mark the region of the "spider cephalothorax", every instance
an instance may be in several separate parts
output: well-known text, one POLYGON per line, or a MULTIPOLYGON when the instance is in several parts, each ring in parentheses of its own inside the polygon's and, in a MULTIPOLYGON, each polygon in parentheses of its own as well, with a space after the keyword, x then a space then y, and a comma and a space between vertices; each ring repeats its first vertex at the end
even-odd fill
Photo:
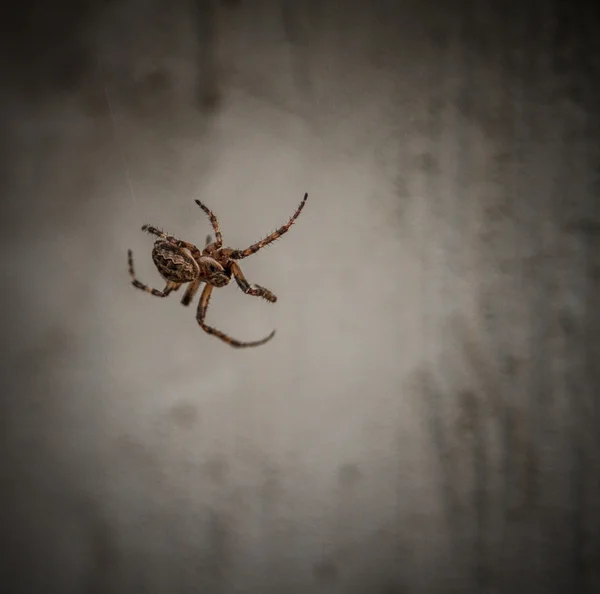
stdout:
POLYGON ((223 246, 222 236, 216 216, 197 199, 196 202, 209 218, 215 234, 215 241, 211 242, 211 236, 207 237, 205 246, 202 251, 193 244, 175 238, 149 225, 143 225, 142 230, 157 236, 152 253, 152 259, 160 274, 166 281, 166 287, 161 291, 147 286, 136 279, 133 264, 132 250, 128 251, 129 270, 133 285, 137 288, 159 297, 167 297, 171 292, 176 291, 185 283, 190 283, 180 303, 188 307, 197 292, 201 284, 205 283, 198 306, 196 317, 198 323, 207 333, 212 334, 234 347, 250 347, 262 345, 274 337, 275 331, 259 341, 244 342, 233 339, 216 329, 204 323, 209 300, 214 287, 225 287, 233 277, 241 290, 246 294, 261 297, 272 303, 278 298, 267 289, 258 285, 251 285, 245 278, 237 261, 252 255, 287 232, 299 215, 309 195, 305 194, 303 200, 294 214, 286 224, 262 240, 243 250, 238 250, 223 246))

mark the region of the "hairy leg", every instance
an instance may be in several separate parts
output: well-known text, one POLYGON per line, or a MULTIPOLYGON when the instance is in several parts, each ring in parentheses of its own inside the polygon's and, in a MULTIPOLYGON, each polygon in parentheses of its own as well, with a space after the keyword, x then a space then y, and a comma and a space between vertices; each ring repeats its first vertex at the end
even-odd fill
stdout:
POLYGON ((193 244, 180 240, 175 237, 164 232, 152 226, 148 225, 143 225, 141 229, 144 231, 156 236, 169 242, 178 247, 183 247, 188 249, 194 254, 200 255, 200 252, 197 247, 193 244))
POLYGON ((244 250, 232 250, 229 256, 233 259, 243 259, 255 253, 276 240, 288 231, 300 214, 305 204, 309 194, 306 193, 302 201, 296 211, 287 223, 262 240, 252 245, 244 250))
MULTIPOLYGON (((149 233, 158 237, 164 238, 166 239, 170 237, 170 236, 162 231, 150 225, 146 224, 142 226, 141 230, 149 233)), ((175 239, 173 238, 171 237, 171 239, 175 239)))
POLYGON ((199 200, 195 200, 196 203, 205 213, 208 216, 212 226, 215 233, 215 240, 218 248, 222 246, 222 235, 220 230, 219 223, 217 218, 212 211, 201 202, 199 200))
POLYGON ((133 286, 139 289, 158 297, 166 297, 173 291, 179 290, 180 283, 167 282, 165 288, 161 291, 150 287, 136 279, 134 268, 132 251, 128 250, 128 257, 129 273, 132 279, 133 286))
POLYGON ((202 282, 203 281, 199 279, 197 279, 191 283, 187 289, 181 300, 181 304, 185 306, 189 305, 195 296, 202 282))
POLYGON ((246 342, 239 341, 232 338, 214 328, 209 326, 204 323, 208 306, 213 289, 212 285, 207 284, 202 292, 197 311, 196 319, 201 328, 206 332, 219 338, 231 346, 237 348, 253 347, 262 345, 272 339, 276 332, 274 331, 266 337, 258 341, 246 342))
POLYGON ((234 277, 239 287, 245 294, 260 297, 272 303, 277 302, 277 297, 272 292, 265 288, 255 284, 250 284, 244 276, 240 267, 236 262, 231 262, 231 269, 234 277))

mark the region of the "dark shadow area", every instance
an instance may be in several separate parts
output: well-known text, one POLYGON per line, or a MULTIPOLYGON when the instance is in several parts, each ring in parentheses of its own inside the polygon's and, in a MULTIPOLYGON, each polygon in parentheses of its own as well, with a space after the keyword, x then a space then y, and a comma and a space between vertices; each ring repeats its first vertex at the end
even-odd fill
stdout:
MULTIPOLYGON (((571 423, 565 425, 563 419, 548 414, 535 403, 535 393, 523 391, 519 378, 523 374, 522 363, 509 358, 504 361, 486 358, 491 345, 481 345, 466 325, 457 321, 449 328, 447 340, 453 345, 443 366, 463 368, 468 379, 463 388, 444 387, 444 378, 428 370, 420 373, 413 379, 429 429, 439 468, 439 491, 454 546, 451 557, 455 560, 455 579, 463 580, 462 592, 500 591, 508 592, 527 587, 530 592, 562 592, 576 584, 579 592, 593 592, 598 580, 596 545, 599 535, 596 519, 598 486, 592 478, 599 476, 594 444, 581 437, 594 431, 595 420, 581 413, 581 389, 569 389, 571 423), (550 435, 555 436, 553 447, 546 441, 550 435), (548 456, 548 447, 555 453, 548 456)), ((553 395, 542 394, 545 407, 551 407, 553 395)))
POLYGON ((96 66, 93 48, 86 37, 87 28, 93 21, 98 2, 80 2, 72 0, 58 0, 54 2, 45 2, 41 0, 28 0, 12 3, 4 8, 0 25, 0 67, 2 71, 2 80, 5 90, 19 90, 30 100, 39 101, 45 93, 74 91, 96 66))
MULTIPOLYGON (((218 32, 217 27, 217 16, 218 4, 212 0, 195 0, 194 15, 197 30, 198 52, 198 76, 197 89, 199 105, 204 109, 213 110, 218 107, 221 96, 219 88, 217 41, 218 32)), ((223 4, 233 8, 238 2, 223 2, 223 4)))

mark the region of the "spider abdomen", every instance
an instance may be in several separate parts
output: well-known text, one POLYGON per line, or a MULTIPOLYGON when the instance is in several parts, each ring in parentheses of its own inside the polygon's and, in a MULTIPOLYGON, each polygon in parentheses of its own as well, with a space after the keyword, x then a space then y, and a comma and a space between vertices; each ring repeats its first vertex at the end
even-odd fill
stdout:
POLYGON ((154 263, 162 277, 169 281, 180 283, 185 283, 193 281, 198 276, 199 270, 198 266, 191 254, 187 249, 174 245, 167 241, 157 241, 152 252, 152 258, 154 263))

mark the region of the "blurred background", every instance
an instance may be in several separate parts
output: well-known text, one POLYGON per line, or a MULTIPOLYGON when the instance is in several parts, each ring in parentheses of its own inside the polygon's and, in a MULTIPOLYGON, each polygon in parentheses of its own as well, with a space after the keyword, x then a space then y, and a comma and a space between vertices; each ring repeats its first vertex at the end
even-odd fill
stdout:
POLYGON ((2 364, 2 591, 14 593, 433 593, 600 592, 600 361, 598 305, 600 212, 599 46, 597 6, 549 2, 271 0, 25 2, 2 10, 1 185, 4 350, 2 364), (235 350, 200 330, 194 307, 181 307, 181 291, 162 301, 132 288, 127 271, 126 250, 133 249, 139 279, 159 288, 163 286, 151 259, 152 238, 139 230, 147 222, 200 246, 211 227, 193 199, 200 198, 218 214, 226 244, 242 249, 287 221, 307 191, 309 203, 287 236, 242 263, 248 280, 270 288, 280 298, 275 306, 243 295, 234 284, 214 292, 207 322, 241 340, 259 339, 277 328, 273 341, 257 349, 235 350))

